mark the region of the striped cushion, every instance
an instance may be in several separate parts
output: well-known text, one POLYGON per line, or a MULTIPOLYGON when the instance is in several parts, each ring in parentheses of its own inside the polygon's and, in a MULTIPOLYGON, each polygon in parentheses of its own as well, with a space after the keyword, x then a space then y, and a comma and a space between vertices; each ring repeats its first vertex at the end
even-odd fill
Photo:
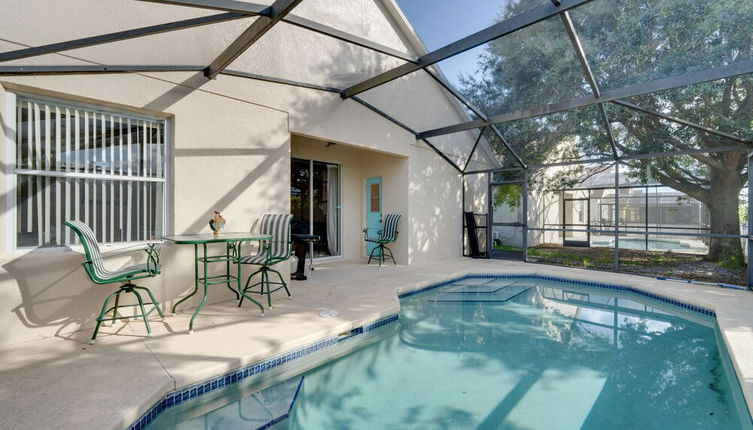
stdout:
POLYGON ((109 277, 109 273, 105 267, 102 260, 101 253, 98 243, 94 234, 86 223, 79 221, 69 221, 65 224, 73 229, 76 234, 83 245, 87 260, 91 264, 91 268, 95 275, 100 278, 105 279, 109 277))
POLYGON ((265 214, 262 218, 260 225, 260 234, 272 236, 274 239, 270 241, 263 241, 258 254, 244 257, 238 261, 243 264, 252 264, 265 265, 274 260, 285 260, 290 257, 291 247, 291 232, 292 214, 265 214))
POLYGON ((399 220, 401 216, 400 214, 388 214, 384 217, 381 233, 381 237, 383 241, 395 241, 398 235, 398 231, 397 229, 399 220))
POLYGON ((398 232, 397 228, 399 220, 401 216, 400 214, 387 214, 382 221, 382 229, 380 229, 377 236, 366 236, 364 241, 375 243, 388 243, 397 240, 398 232))
POLYGON ((245 264, 257 264, 261 265, 265 263, 267 259, 267 255, 261 254, 262 255, 256 254, 258 255, 254 255, 246 256, 239 259, 240 263, 245 264))
MULTIPOLYGON (((147 263, 142 263, 144 264, 139 264, 125 267, 114 271, 109 272, 111 277, 117 277, 125 275, 131 273, 136 273, 149 272, 149 267, 154 268, 154 264, 148 267, 147 263)), ((156 272, 160 272, 161 267, 158 263, 156 266, 156 272)))
POLYGON ((269 243, 270 247, 270 252, 269 256, 273 258, 283 258, 289 253, 290 234, 292 218, 292 214, 265 214, 262 219, 260 229, 260 233, 264 235, 269 235, 273 236, 273 240, 269 243))
MULTIPOLYGON (((113 271, 109 270, 104 266, 101 252, 98 243, 94 234, 86 223, 79 221, 66 221, 66 225, 74 231, 83 245, 87 260, 94 275, 101 281, 105 281, 119 277, 127 274, 148 272, 147 263, 139 264, 126 267, 113 271)), ((159 265, 157 265, 157 271, 159 271, 159 265)))

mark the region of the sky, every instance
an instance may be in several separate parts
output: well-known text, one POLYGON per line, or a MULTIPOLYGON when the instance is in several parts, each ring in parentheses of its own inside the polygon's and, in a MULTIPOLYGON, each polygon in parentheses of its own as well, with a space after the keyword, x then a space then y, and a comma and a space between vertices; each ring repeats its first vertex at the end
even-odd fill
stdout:
MULTIPOLYGON (((395 0, 404 14, 429 50, 434 50, 461 38, 469 35, 493 24, 496 16, 503 6, 512 0, 395 0)), ((459 87, 458 77, 461 72, 467 75, 475 73, 478 55, 484 51, 482 46, 450 58, 438 64, 447 78, 454 86, 459 87)))

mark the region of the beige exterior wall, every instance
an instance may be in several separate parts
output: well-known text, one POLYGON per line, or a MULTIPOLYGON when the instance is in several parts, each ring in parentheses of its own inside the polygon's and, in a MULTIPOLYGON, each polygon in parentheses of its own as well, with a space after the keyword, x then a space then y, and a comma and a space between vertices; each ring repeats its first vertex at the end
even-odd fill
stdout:
MULTIPOLYGON (((345 258, 362 256, 362 179, 370 176, 384 177, 384 211, 402 213, 400 238, 394 249, 400 264, 454 257, 460 254, 460 177, 455 170, 406 131, 351 100, 341 100, 339 94, 226 76, 208 82, 199 72, 4 77, 5 87, 12 91, 22 84, 32 92, 57 92, 59 97, 74 100, 87 97, 94 104, 118 105, 125 110, 149 110, 169 117, 170 124, 167 233, 209 232, 207 224, 213 210, 221 210, 228 220, 227 231, 246 231, 264 212, 288 212, 291 136, 303 143, 291 145, 294 155, 307 153, 301 136, 338 142, 331 159, 310 156, 326 161, 342 159, 345 194, 343 220, 343 254, 345 258)), ((58 248, 27 250, 3 250, 0 257, 0 346, 92 327, 96 313, 113 286, 93 286, 85 276, 77 249, 58 248)), ((32 0, 11 6, 0 18, 0 26, 10 42, 0 42, 3 51, 213 13, 209 11, 125 1, 95 2, 82 0, 70 2, 32 0), (36 25, 27 25, 33 16, 36 25)), ((395 60, 281 24, 230 67, 235 69, 322 84, 344 86, 396 65, 395 60)), ((244 20, 122 42, 11 62, 10 64, 208 64, 250 21, 244 20)), ((398 28, 381 1, 363 0, 338 3, 344 14, 333 13, 327 2, 305 2, 299 14, 406 51, 415 47, 398 28)), ((193 282, 193 252, 189 246, 167 246, 163 251, 164 275, 144 282, 167 307, 191 289, 193 282)), ((423 74, 412 77, 424 91, 405 103, 417 103, 403 112, 409 122, 427 114, 419 109, 435 108, 440 121, 450 124, 465 119, 431 80, 423 74)), ((14 163, 0 150, 2 197, 0 201, 0 231, 3 247, 13 230, 8 225, 12 209, 6 198, 9 187, 6 179, 14 163)), ((7 96, 0 90, 1 139, 5 143, 7 96)), ((210 303, 233 298, 225 287, 210 288, 210 303)), ((137 262, 139 255, 107 261, 114 268, 137 262)), ((458 145, 472 143, 472 136, 456 136, 458 145)), ((258 312, 247 306, 238 312, 258 312)))
POLYGON ((365 244, 362 231, 365 226, 365 182, 368 177, 383 177, 383 213, 400 213, 404 216, 399 225, 400 234, 398 241, 390 247, 399 263, 404 264, 408 262, 408 242, 409 232, 407 207, 404 203, 408 198, 408 158, 386 154, 343 144, 325 147, 328 142, 297 135, 293 135, 291 152, 293 157, 336 163, 341 166, 341 222, 342 258, 347 259, 365 257, 365 244))
MULTIPOLYGON (((170 176, 168 180, 168 229, 177 233, 210 232, 207 224, 213 210, 221 210, 228 220, 227 231, 249 231, 254 220, 266 212, 288 212, 290 138, 287 113, 201 92, 192 92, 171 105, 170 176), (206 111, 214 113, 207 119, 206 111), (226 127, 228 120, 234 127, 226 127)), ((13 343, 91 326, 94 317, 105 296, 113 290, 113 286, 92 286, 80 265, 82 258, 79 249, 51 248, 4 252, 0 256, 0 323, 5 329, 0 332, 0 344, 13 343)), ((173 88, 170 84, 135 76, 85 77, 50 78, 38 85, 68 93, 121 103, 125 101, 134 106, 142 106, 173 88), (140 100, 125 99, 120 94, 138 94, 140 100), (110 81, 108 85, 95 85, 102 80, 110 81), (138 92, 129 91, 129 88, 139 88, 138 92)), ((151 287, 158 298, 168 304, 174 299, 187 293, 193 284, 193 250, 186 246, 167 246, 161 255, 165 273, 158 278, 142 281, 143 285, 151 287)), ((210 302, 229 300, 233 295, 225 288, 211 288, 210 302)), ((116 258, 108 263, 112 269, 141 261, 141 253, 132 258, 116 258)), ((4 228, 10 214, 4 199, 2 209, 4 228)), ((3 157, 3 165, 11 162, 3 157)))

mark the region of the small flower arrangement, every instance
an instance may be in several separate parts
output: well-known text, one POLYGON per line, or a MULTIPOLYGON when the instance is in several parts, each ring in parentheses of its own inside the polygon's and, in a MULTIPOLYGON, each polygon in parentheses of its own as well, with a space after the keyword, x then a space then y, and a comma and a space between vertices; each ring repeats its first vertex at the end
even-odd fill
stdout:
POLYGON ((226 221, 221 215, 219 211, 214 211, 214 217, 209 221, 209 225, 215 237, 221 237, 221 230, 224 228, 226 221))

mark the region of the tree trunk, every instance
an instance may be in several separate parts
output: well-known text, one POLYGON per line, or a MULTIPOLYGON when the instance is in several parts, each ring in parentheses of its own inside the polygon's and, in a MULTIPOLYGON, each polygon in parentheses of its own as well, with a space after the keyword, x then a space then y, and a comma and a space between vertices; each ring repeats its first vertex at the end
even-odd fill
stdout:
MULTIPOLYGON (((712 177, 710 191, 711 201, 705 203, 710 212, 710 234, 740 234, 739 203, 739 194, 742 188, 738 173, 725 170, 712 169, 712 177)), ((736 259, 741 262, 743 261, 743 253, 740 239, 718 238, 711 237, 710 241, 709 250, 706 260, 716 262, 723 260, 736 259)))

